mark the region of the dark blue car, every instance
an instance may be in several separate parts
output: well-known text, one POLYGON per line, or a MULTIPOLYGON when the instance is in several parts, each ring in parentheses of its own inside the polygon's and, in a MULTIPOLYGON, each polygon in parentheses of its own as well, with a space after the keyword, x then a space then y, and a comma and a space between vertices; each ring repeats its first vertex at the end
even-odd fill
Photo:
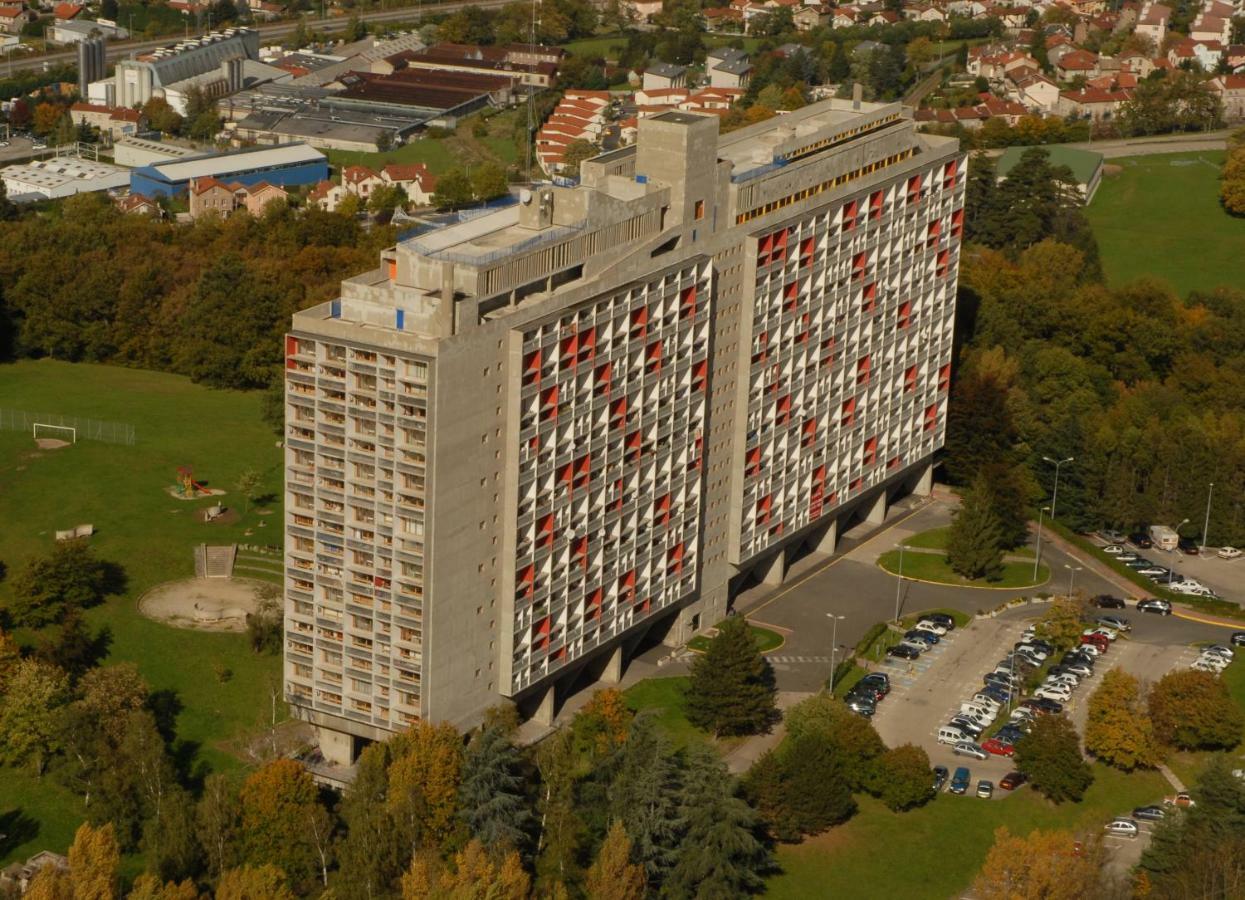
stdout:
POLYGON ((950 792, 957 794, 964 794, 967 790, 971 782, 971 775, 970 770, 966 767, 959 767, 955 770, 950 787, 950 792))

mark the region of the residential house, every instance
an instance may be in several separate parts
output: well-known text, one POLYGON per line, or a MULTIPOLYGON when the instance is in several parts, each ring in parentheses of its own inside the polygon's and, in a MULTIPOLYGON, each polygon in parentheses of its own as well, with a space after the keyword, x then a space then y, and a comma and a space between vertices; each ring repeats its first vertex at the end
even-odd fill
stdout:
POLYGON ((1224 120, 1232 122, 1245 121, 1245 74, 1229 74, 1217 76, 1209 82, 1209 88, 1219 94, 1223 107, 1224 120))
POLYGON ((78 4, 66 2, 62 2, 55 5, 53 9, 53 15, 56 20, 61 21, 67 21, 72 20, 78 16, 83 10, 84 6, 78 4))
POLYGON ((1056 74, 1061 81, 1070 81, 1079 76, 1087 79, 1095 77, 1100 73, 1097 55, 1088 51, 1077 49, 1062 55, 1058 62, 1054 64, 1056 74))
POLYGON ((35 854, 23 863, 14 862, 0 871, 0 888, 6 892, 13 891, 18 895, 25 893, 37 874, 43 869, 50 866, 64 872, 68 872, 68 859, 63 855, 45 850, 35 854))
POLYGON ((0 32, 11 34, 19 34, 25 24, 35 21, 37 17, 33 11, 28 10, 23 6, 0 6, 0 32))
POLYGON ((741 9, 727 6, 706 8, 701 11, 706 23, 708 31, 741 30, 743 23, 743 13, 741 9))
POLYGON ((1135 30, 1135 34, 1148 38, 1152 43, 1156 52, 1162 48, 1166 36, 1172 13, 1171 8, 1162 4, 1147 1, 1140 13, 1135 30))
POLYGON ((635 23, 647 23, 662 12, 664 4, 662 0, 626 0, 624 7, 629 13, 635 23))
POLYGON ((884 9, 873 13, 868 20, 868 24, 872 26, 883 26, 897 24, 901 19, 899 13, 889 9, 884 9))
POLYGON ((283 187, 264 182, 253 185, 235 185, 235 196, 239 204, 247 209, 250 214, 257 217, 263 213, 270 203, 277 202, 288 202, 289 194, 283 187))
POLYGON ((1056 110, 1057 114, 1067 117, 1087 119, 1097 122, 1108 121, 1115 117, 1121 105, 1132 98, 1132 92, 1128 90, 1111 91, 1092 87, 1086 87, 1079 90, 1061 92, 1056 110))
POLYGON ((946 24, 948 20, 947 12, 939 6, 929 2, 916 2, 905 5, 904 16, 914 21, 931 22, 939 24, 946 24))
POLYGON ((750 81, 753 68, 746 53, 742 50, 733 48, 720 48, 708 52, 705 65, 711 87, 746 88, 750 81))
POLYGON ((1013 81, 1009 94, 1013 99, 1028 108, 1046 114, 1053 113, 1058 105, 1060 89, 1052 79, 1042 74, 1032 74, 1022 79, 1013 81))
POLYGON ((1131 54, 1119 58, 1121 71, 1128 71, 1140 78, 1144 79, 1156 68, 1155 61, 1151 58, 1141 54, 1131 54))
POLYGON ((1238 72, 1245 69, 1245 44, 1232 44, 1225 48, 1224 55, 1228 68, 1233 72, 1238 72))
POLYGON ((77 125, 87 125, 115 139, 125 136, 136 134, 143 128, 145 120, 140 111, 121 107, 111 107, 83 102, 75 102, 69 109, 71 120, 77 125))
POLYGON ((797 31, 806 32, 830 24, 832 13, 830 6, 818 4, 804 4, 792 15, 797 31))
POLYGON ((328 180, 322 180, 315 185, 308 194, 307 200, 308 206, 314 206, 329 212, 335 211, 347 194, 342 185, 328 180))
POLYGON ((387 184, 402 188, 411 203, 421 206, 430 205, 436 187, 437 179, 422 162, 405 165, 393 164, 387 165, 382 169, 381 176, 387 184))
POLYGON ((856 8, 849 6, 842 6, 835 10, 831 20, 831 27, 836 29, 853 27, 856 23, 856 18, 859 12, 856 8))
POLYGON ((236 206, 235 188, 211 177, 191 179, 189 193, 189 214, 192 219, 197 219, 207 213, 214 212, 223 217, 232 212, 236 206))
POLYGON ((1190 24, 1189 37, 1194 40, 1209 41, 1217 41, 1225 45, 1231 40, 1232 26, 1231 17, 1223 18, 1206 15, 1200 15, 1190 24))
POLYGON ((687 67, 660 62, 652 62, 646 69, 643 75, 642 85, 644 89, 675 88, 685 87, 687 83, 687 67))
POLYGON ((141 193, 131 193, 115 199, 114 204, 119 211, 128 214, 146 215, 159 218, 163 216, 163 210, 154 200, 141 193))
POLYGON ((1191 65, 1208 72, 1215 71, 1223 54, 1224 46, 1219 40, 1204 41, 1187 38, 1179 41, 1171 47, 1167 55, 1167 60, 1174 66, 1191 65))
POLYGON ((371 195, 374 190, 384 185, 384 181, 381 175, 368 167, 360 165, 351 165, 342 170, 342 185, 346 192, 356 196, 365 202, 371 195))

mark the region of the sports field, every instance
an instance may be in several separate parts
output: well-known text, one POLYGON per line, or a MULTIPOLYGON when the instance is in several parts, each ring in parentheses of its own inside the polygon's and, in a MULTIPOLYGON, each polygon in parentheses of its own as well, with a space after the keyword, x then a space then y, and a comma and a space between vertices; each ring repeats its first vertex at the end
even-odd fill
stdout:
POLYGON ((1245 218, 1230 217, 1218 201, 1219 172, 1225 156, 1223 150, 1186 153, 1125 157, 1107 160, 1108 164, 1122 169, 1118 175, 1105 176, 1086 213, 1098 240, 1104 270, 1110 284, 1118 285, 1143 275, 1153 275, 1168 280, 1182 297, 1192 290, 1209 291, 1220 285, 1241 285, 1245 247, 1245 218))
MULTIPOLYGON (((280 658, 252 654, 243 635, 182 631, 146 619, 137 612, 137 598, 156 583, 194 575, 192 548, 197 542, 281 544, 281 455, 275 434, 259 419, 260 394, 208 390, 180 377, 108 366, 26 361, 0 367, 0 397, 5 408, 96 418, 135 425, 137 439, 133 447, 86 441, 58 450, 38 451, 29 432, 0 431, 0 558, 13 574, 30 555, 47 553, 54 545, 54 531, 90 522, 98 532, 90 541, 100 557, 121 564, 128 577, 128 589, 87 614, 92 627, 111 629, 111 661, 135 661, 155 691, 164 691, 180 709, 176 732, 188 759, 213 771, 238 769, 243 761, 231 751, 231 743, 267 724, 271 709, 269 686, 280 688, 280 658), (193 466, 195 479, 228 492, 217 500, 243 511, 233 483, 246 468, 261 473, 267 494, 233 525, 195 522, 194 511, 213 500, 181 501, 165 493, 182 465, 193 466)), ((7 768, 0 771, 0 826, 18 823, 23 841, 0 844, 0 864, 28 855, 32 847, 65 848, 80 817, 76 800, 48 777, 38 780, 7 768)), ((11 578, 0 582, 0 606, 9 601, 11 578)), ((18 631, 17 640, 30 643, 36 635, 18 631)))

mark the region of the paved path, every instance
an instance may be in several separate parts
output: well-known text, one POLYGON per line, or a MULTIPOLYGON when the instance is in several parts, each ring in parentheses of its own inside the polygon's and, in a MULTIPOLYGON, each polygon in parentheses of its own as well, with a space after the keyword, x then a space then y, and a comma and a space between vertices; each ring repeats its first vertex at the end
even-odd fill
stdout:
POLYGON ((1069 147, 1090 150, 1100 153, 1107 158, 1175 153, 1225 149, 1227 137, 1233 129, 1226 129, 1221 131, 1189 134, 1176 134, 1142 138, 1112 139, 1068 144, 1069 147))
MULTIPOLYGON (((729 771, 735 774, 746 772, 761 756, 778 745, 786 734, 785 721, 780 721, 769 733, 748 737, 735 747, 725 753, 724 758, 729 771)), ((783 712, 812 695, 808 692, 791 692, 779 691, 776 701, 778 708, 783 712)))

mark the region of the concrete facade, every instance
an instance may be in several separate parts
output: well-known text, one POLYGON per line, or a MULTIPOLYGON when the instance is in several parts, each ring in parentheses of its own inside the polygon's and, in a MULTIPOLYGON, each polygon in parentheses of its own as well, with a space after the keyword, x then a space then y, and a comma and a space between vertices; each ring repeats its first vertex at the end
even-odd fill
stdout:
POLYGON ((614 680, 644 636, 677 645, 724 616, 735 594, 762 581, 782 581, 788 560, 803 552, 829 552, 849 519, 884 514, 889 495, 921 486, 944 436, 964 187, 964 160, 954 139, 919 134, 899 105, 831 100, 722 136, 715 116, 673 111, 640 120, 637 144, 584 162, 577 187, 534 187, 519 203, 417 236, 384 252, 379 269, 343 282, 341 299, 296 314, 287 341, 286 696, 296 714, 330 733, 379 740, 421 718, 472 725, 488 707, 508 699, 539 719, 556 713, 558 694, 584 679, 614 680))

